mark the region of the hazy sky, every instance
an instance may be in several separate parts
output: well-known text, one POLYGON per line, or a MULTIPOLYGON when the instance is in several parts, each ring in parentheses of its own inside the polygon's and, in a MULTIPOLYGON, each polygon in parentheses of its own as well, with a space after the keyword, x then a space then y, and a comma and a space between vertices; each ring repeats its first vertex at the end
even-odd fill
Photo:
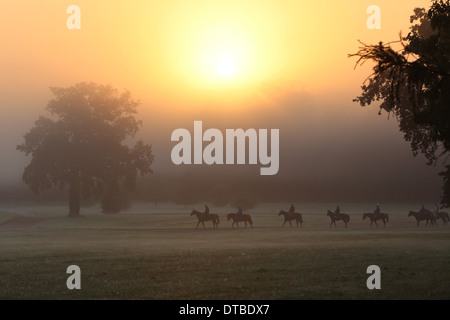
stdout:
POLYGON ((23 168, 29 160, 14 149, 39 115, 46 115, 44 107, 51 98, 49 86, 67 87, 82 81, 110 84, 121 90, 128 89, 141 103, 138 117, 145 123, 138 137, 153 145, 156 158, 154 169, 161 172, 191 170, 187 166, 176 168, 171 162, 170 151, 174 144, 170 139, 171 132, 178 128, 193 129, 193 120, 202 120, 206 128, 280 128, 280 169, 278 178, 302 179, 320 191, 335 185, 366 192, 385 186, 391 191, 429 199, 440 196, 441 181, 437 174, 438 168, 426 167, 424 157, 413 158, 408 143, 404 141, 395 119, 377 115, 378 107, 362 108, 351 100, 360 94, 362 81, 370 74, 371 65, 353 70, 356 60, 346 56, 357 51, 360 40, 366 43, 397 40, 400 30, 406 36, 410 24, 409 19, 415 7, 429 7, 430 1, 403 0, 283 1, 143 1, 78 0, 66 1, 4 1, 0 1, 0 103, 2 114, 0 121, 0 148, 1 152, 0 183, 20 181, 23 168), (74 4, 81 8, 81 30, 69 30, 66 25, 67 7, 74 4), (381 30, 369 30, 366 24, 368 6, 374 4, 381 8, 381 30))

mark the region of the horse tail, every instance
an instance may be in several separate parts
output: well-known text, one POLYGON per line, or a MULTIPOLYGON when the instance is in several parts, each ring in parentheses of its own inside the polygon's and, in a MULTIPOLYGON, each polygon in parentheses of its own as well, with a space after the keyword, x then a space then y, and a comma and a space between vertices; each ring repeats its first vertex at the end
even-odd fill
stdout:
POLYGON ((248 219, 250 224, 252 225, 253 224, 251 216, 249 214, 248 219))
POLYGON ((390 221, 389 220, 389 216, 390 215, 386 214, 386 222, 390 221))
POLYGON ((219 215, 216 215, 217 219, 217 224, 221 223, 220 222, 219 215))

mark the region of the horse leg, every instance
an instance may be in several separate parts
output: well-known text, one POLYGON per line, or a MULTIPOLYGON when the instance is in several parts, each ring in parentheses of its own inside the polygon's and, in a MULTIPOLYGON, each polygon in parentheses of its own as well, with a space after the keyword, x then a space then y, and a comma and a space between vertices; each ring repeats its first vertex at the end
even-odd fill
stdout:
POLYGON ((378 225, 376 220, 374 220, 376 226, 378 229, 378 225))
POLYGON ((292 225, 291 220, 289 220, 289 221, 291 228, 293 228, 292 225))
POLYGON ((197 229, 201 221, 198 221, 197 226, 196 224, 196 229, 197 229))

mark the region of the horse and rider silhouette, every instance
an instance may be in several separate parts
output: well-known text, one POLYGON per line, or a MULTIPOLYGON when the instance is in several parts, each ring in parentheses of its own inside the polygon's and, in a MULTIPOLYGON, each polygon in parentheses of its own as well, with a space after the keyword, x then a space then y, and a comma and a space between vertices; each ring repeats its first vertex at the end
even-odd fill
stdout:
POLYGON ((350 220, 350 216, 348 214, 342 213, 341 214, 340 209, 338 205, 336 209, 334 212, 329 210, 327 210, 327 216, 329 216, 331 220, 330 227, 334 224, 335 228, 337 228, 336 221, 342 220, 344 222, 345 226, 346 229, 347 227, 347 225, 350 220))
POLYGON ((435 205, 435 209, 433 212, 436 222, 440 219, 442 220, 442 225, 447 225, 448 221, 450 221, 450 218, 448 213, 447 212, 443 212, 439 211, 439 207, 436 203, 435 205))
POLYGON ((436 226, 436 218, 432 211, 426 209, 423 204, 422 207, 419 211, 410 211, 408 215, 408 217, 412 216, 416 219, 418 228, 420 226, 420 222, 426 220, 426 225, 427 227, 430 223, 431 226, 436 226))
POLYGON ((286 223, 288 221, 292 229, 292 223, 291 221, 295 220, 296 222, 296 227, 298 228, 299 223, 302 228, 303 220, 302 216, 300 213, 296 213, 295 210, 295 208, 292 203, 289 210, 289 212, 287 212, 283 210, 280 211, 278 215, 279 216, 283 215, 284 217, 284 221, 282 225, 282 229, 286 223))
POLYGON ((213 229, 217 229, 220 222, 219 217, 217 214, 213 214, 209 213, 209 208, 206 204, 205 207, 205 212, 201 212, 196 210, 193 210, 190 215, 191 216, 196 215, 198 220, 198 222, 196 226, 196 230, 201 222, 202 225, 205 230, 205 226, 204 222, 207 221, 212 221, 213 225, 213 229))
POLYGON ((363 216, 363 220, 366 220, 364 219, 369 218, 371 222, 370 225, 371 228, 374 222, 377 228, 378 226, 377 221, 380 220, 383 222, 385 228, 387 222, 389 221, 389 217, 388 214, 384 213, 382 213, 378 204, 377 203, 376 208, 373 213, 364 213, 363 216))
POLYGON ((244 222, 245 224, 245 228, 247 228, 247 223, 250 224, 251 228, 253 228, 253 224, 251 216, 249 214, 237 213, 231 213, 227 214, 227 219, 228 221, 232 219, 233 220, 232 224, 232 228, 234 228, 234 224, 236 224, 237 228, 239 228, 239 222, 244 222))

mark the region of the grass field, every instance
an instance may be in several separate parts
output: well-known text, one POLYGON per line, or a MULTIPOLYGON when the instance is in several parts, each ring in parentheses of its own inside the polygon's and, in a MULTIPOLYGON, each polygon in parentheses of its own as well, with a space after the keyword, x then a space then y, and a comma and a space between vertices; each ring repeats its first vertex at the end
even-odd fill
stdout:
MULTIPOLYGON (((269 299, 450 299, 450 226, 425 227, 417 227, 413 218, 408 218, 405 206, 391 206, 390 220, 386 228, 369 228, 369 221, 362 221, 362 214, 352 213, 349 228, 345 229, 342 222, 338 222, 338 228, 329 229, 329 219, 317 205, 306 206, 303 228, 281 228, 282 218, 277 215, 276 210, 260 209, 253 212, 254 229, 232 229, 224 211, 220 213, 221 222, 218 230, 213 230, 210 222, 205 229, 195 230, 196 218, 189 216, 190 209, 164 207, 156 210, 150 205, 141 204, 125 214, 109 216, 99 214, 97 207, 86 209, 83 218, 70 219, 65 217, 67 210, 64 206, 30 207, 12 207, 0 209, 0 299, 269 299), (73 263, 81 268, 81 290, 68 290, 66 286, 66 268, 73 263), (378 265, 381 269, 381 290, 368 290, 366 286, 367 275, 366 270, 369 265, 378 265)), ((352 210, 357 213, 361 205, 355 204, 352 210)))

